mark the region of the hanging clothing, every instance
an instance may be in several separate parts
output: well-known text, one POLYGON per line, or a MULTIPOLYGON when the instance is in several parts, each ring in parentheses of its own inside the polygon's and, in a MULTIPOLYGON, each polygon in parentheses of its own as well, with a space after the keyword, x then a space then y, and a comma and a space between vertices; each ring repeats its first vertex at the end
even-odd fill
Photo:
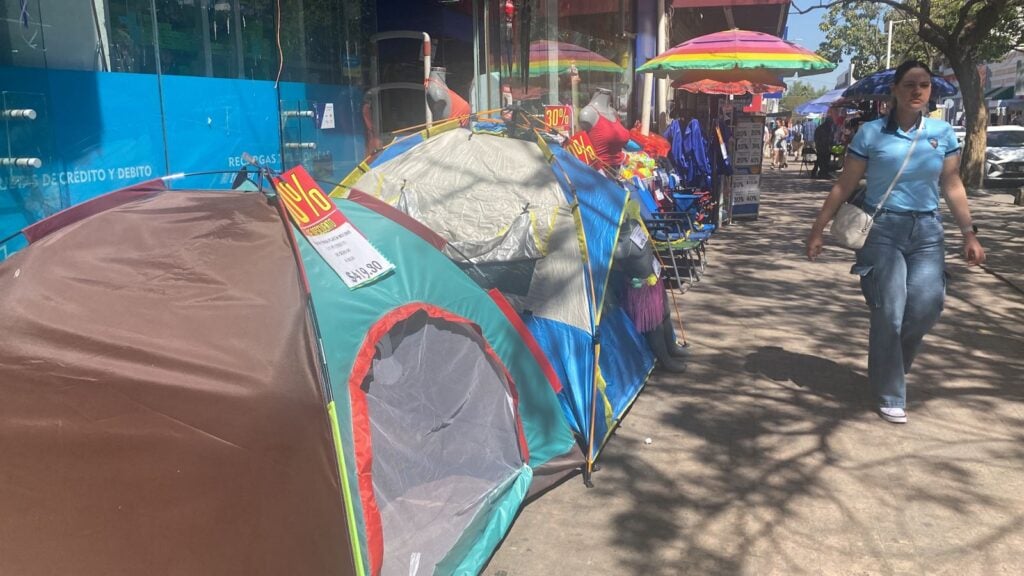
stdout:
POLYGON ((622 150, 630 139, 630 133, 618 120, 613 121, 598 113, 598 119, 592 128, 588 131, 588 135, 593 145, 596 154, 601 161, 614 168, 618 168, 622 163, 624 157, 622 150))
POLYGON ((685 175, 689 169, 683 147, 683 140, 684 132, 680 120, 676 119, 669 126, 664 135, 665 138, 670 144, 669 158, 673 167, 678 174, 685 175))
POLYGON ((703 134, 700 123, 697 119, 692 119, 687 126, 682 139, 683 153, 687 160, 687 170, 685 174, 686 185, 706 190, 711 190, 711 166, 707 150, 707 142, 703 134))

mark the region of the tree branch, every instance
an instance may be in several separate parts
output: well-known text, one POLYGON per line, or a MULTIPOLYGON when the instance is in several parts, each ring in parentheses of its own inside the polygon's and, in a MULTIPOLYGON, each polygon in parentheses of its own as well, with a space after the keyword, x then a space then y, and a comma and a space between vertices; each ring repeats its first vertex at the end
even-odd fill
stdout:
POLYGON ((971 8, 982 0, 966 0, 958 11, 958 19, 950 33, 953 38, 959 38, 968 21, 971 8))
POLYGON ((963 32, 957 39, 962 47, 978 47, 997 25, 1002 15, 1005 4, 1005 0, 1000 1, 996 0, 983 6, 977 13, 971 26, 965 26, 963 32))
POLYGON ((942 25, 934 21, 931 17, 931 0, 919 0, 922 10, 916 10, 907 3, 894 0, 869 0, 871 1, 888 5, 918 20, 918 33, 922 38, 931 43, 941 50, 943 46, 950 47, 953 39, 942 25))
MULTIPOLYGON (((953 39, 943 27, 930 18, 930 14, 926 14, 907 3, 897 0, 835 0, 822 4, 822 0, 819 0, 819 4, 801 10, 794 2, 790 4, 797 14, 804 14, 817 9, 827 9, 840 4, 846 5, 850 4, 867 3, 884 4, 918 20, 920 36, 944 52, 943 46, 948 47, 953 39)), ((921 0, 922 3, 926 3, 930 9, 930 0, 921 0)), ((979 0, 968 0, 968 2, 974 2, 979 0)))
POLYGON ((805 9, 800 9, 795 2, 791 2, 791 6, 794 12, 801 15, 819 9, 827 9, 840 4, 848 4, 857 0, 833 0, 825 4, 821 4, 821 0, 819 0, 819 4, 811 6, 805 9))

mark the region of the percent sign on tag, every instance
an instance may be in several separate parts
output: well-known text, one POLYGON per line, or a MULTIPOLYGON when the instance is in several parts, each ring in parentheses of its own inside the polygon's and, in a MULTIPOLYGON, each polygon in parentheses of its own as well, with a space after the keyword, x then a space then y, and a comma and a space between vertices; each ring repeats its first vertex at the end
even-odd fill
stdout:
POLYGON ((390 273, 395 267, 361 234, 318 186, 314 180, 302 166, 297 166, 272 181, 290 216, 320 255, 341 278, 348 288, 353 289, 366 285, 390 273))
POLYGON ((592 143, 587 133, 582 130, 573 136, 567 143, 566 148, 581 161, 590 165, 594 165, 598 159, 592 143))
POLYGON ((573 108, 568 105, 545 105, 544 110, 545 124, 565 134, 572 134, 573 108))

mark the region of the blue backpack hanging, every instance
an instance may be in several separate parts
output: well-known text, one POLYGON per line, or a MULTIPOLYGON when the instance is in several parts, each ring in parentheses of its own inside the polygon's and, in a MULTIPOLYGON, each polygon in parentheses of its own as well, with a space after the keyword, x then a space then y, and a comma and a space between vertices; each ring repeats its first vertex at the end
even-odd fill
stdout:
POLYGON ((698 119, 692 119, 687 126, 682 139, 684 154, 687 161, 687 170, 685 171, 686 185, 706 190, 711 189, 711 167, 707 152, 707 142, 702 132, 698 119))
POLYGON ((663 135, 670 144, 671 148, 668 156, 671 163, 677 173, 684 174, 688 171, 688 163, 684 151, 684 146, 683 142, 684 136, 684 131, 679 120, 677 119, 671 123, 666 131, 663 135))

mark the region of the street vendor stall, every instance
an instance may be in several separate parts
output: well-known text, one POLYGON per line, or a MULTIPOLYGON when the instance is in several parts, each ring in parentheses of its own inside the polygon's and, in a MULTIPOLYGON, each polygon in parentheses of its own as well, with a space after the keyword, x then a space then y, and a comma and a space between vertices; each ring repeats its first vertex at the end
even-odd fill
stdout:
MULTIPOLYGON (((721 86, 710 83, 735 82, 729 89, 758 93, 771 86, 774 91, 779 86, 773 79, 798 72, 804 76, 829 72, 836 66, 807 49, 774 36, 758 32, 733 29, 698 37, 680 44, 657 56, 638 68, 638 72, 649 72, 658 76, 679 79, 683 84, 699 89, 701 83, 722 90, 721 86), (693 78, 694 73, 709 75, 704 78, 693 78)), ((726 129, 736 128, 730 152, 722 150, 723 157, 733 156, 731 169, 735 174, 716 185, 728 200, 730 217, 745 216, 756 218, 759 203, 764 117, 744 115, 738 107, 727 104, 719 107, 718 119, 726 129)))

